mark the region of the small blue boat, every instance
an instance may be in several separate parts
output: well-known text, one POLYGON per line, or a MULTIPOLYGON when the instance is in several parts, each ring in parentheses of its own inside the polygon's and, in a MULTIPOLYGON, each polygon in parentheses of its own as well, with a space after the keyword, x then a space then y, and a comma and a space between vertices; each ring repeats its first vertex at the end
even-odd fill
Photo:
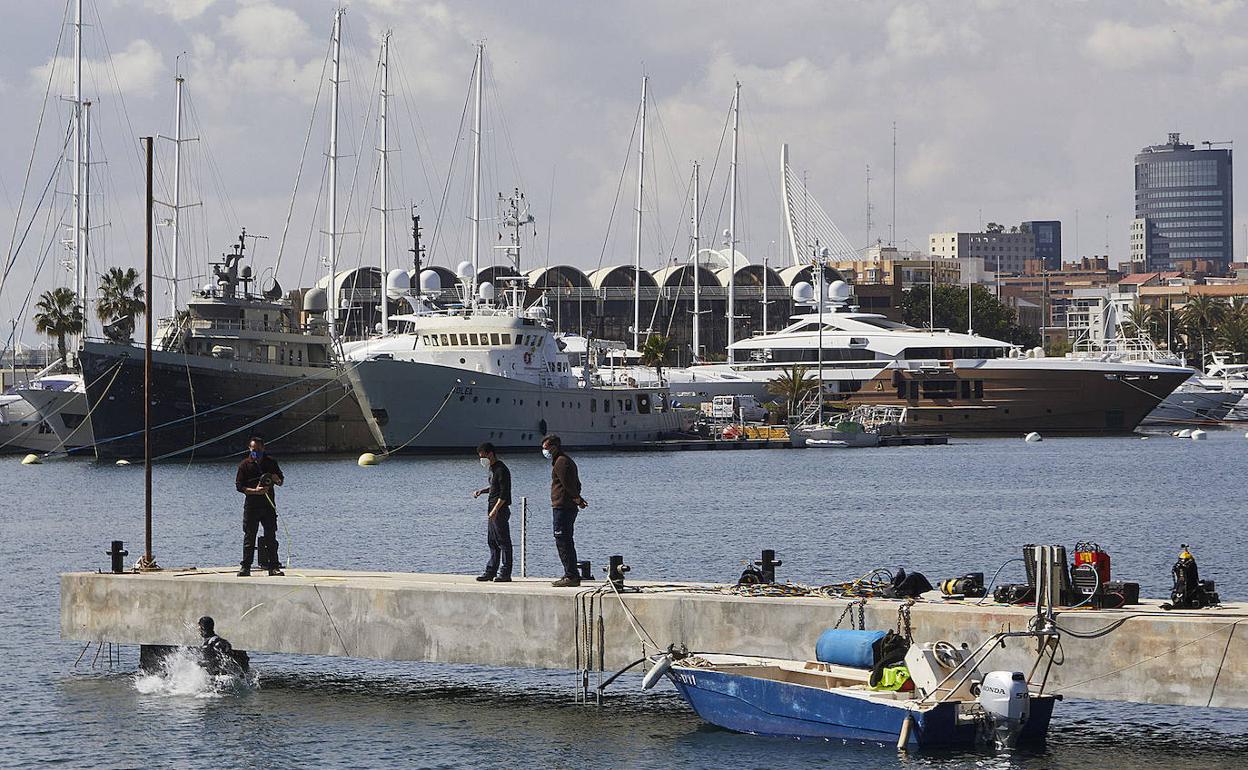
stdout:
MULTIPOLYGON (((650 685, 664 673, 697 714, 708 723, 743 733, 783 737, 873 742, 911 749, 972 747, 983 744, 1010 747, 1043 743, 1057 697, 1042 693, 1043 688, 1028 682, 1021 672, 995 671, 980 675, 977 665, 996 646, 1000 633, 973 652, 943 642, 913 646, 904 661, 915 686, 908 691, 874 689, 870 683, 871 669, 822 661, 802 661, 727 654, 682 654, 674 651, 654 659, 656 666, 647 678, 650 685)), ((1031 635, 1028 631, 1010 635, 1031 635)))

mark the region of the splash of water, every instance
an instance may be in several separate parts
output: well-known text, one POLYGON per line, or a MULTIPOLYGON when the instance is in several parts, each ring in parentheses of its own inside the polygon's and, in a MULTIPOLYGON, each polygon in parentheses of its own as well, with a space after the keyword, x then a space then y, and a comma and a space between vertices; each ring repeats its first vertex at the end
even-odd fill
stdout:
POLYGON ((202 666, 199 650, 180 647, 165 655, 157 671, 136 673, 133 686, 140 694, 181 697, 204 698, 216 698, 248 692, 259 688, 259 678, 254 670, 240 676, 231 674, 212 675, 202 666))

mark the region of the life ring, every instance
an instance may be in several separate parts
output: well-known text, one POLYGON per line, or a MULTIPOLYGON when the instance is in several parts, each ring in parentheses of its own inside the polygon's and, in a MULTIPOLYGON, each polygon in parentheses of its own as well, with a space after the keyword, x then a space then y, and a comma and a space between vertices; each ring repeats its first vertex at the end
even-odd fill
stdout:
POLYGON ((740 438, 741 434, 739 428, 735 425, 729 425, 724 428, 721 433, 721 437, 726 440, 736 440, 740 438))
POLYGON ((532 364, 532 353, 527 351, 524 354, 524 364, 532 364))

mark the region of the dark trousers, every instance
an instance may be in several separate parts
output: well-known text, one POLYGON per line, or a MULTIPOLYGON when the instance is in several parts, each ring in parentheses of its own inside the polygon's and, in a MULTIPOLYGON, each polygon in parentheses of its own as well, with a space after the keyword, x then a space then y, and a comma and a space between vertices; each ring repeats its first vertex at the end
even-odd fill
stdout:
MULTIPOLYGON (((241 564, 246 567, 251 567, 256 548, 256 540, 258 529, 263 526, 263 543, 277 543, 277 512, 271 508, 267 510, 253 510, 245 507, 243 515, 243 530, 244 534, 243 553, 241 564)), ((276 559, 276 552, 271 555, 276 559)))
POLYGON ((492 517, 487 517, 487 542, 490 553, 490 557, 485 569, 485 574, 510 577, 512 573, 513 555, 513 548, 509 526, 510 511, 509 507, 503 507, 492 517))
POLYGON ((563 567, 565 577, 574 578, 579 577, 577 557, 574 541, 574 524, 579 510, 574 506, 566 508, 553 508, 553 526, 554 538, 559 557, 563 567))

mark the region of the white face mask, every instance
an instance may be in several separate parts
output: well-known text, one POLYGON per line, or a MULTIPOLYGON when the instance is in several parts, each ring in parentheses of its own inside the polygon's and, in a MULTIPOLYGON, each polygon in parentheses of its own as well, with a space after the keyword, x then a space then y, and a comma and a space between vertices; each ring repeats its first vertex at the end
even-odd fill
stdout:
POLYGON ((542 453, 545 458, 549 460, 553 459, 553 454, 552 450, 546 448, 542 448, 542 453))
POLYGON ((488 469, 490 466, 490 460, 485 457, 480 457, 479 461, 482 467, 488 469))

